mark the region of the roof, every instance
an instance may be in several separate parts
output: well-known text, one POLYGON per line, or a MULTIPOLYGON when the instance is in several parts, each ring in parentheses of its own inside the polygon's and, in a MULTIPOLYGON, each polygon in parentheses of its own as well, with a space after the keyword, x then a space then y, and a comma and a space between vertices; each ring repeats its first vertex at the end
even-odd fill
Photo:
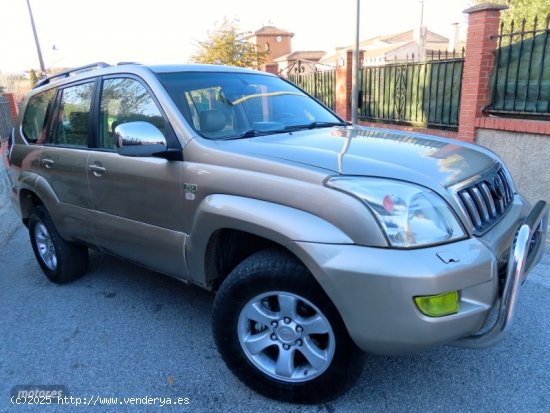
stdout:
POLYGON ((274 59, 276 62, 289 61, 302 60, 317 61, 321 59, 326 53, 325 51, 297 51, 278 57, 274 59))
POLYGON ((294 33, 279 29, 274 26, 265 26, 254 32, 254 35, 259 36, 257 35, 268 36, 282 36, 293 37, 294 33))
MULTIPOLYGON (((364 47, 371 46, 375 44, 386 43, 386 44, 407 43, 415 40, 415 30, 411 29, 403 32, 386 35, 377 36, 360 42, 360 47, 364 47)), ((426 43, 448 43, 449 39, 432 31, 426 30, 426 43)))
POLYGON ((33 89, 37 89, 48 84, 62 82, 68 80, 75 80, 75 78, 84 78, 107 74, 130 73, 143 73, 147 72, 160 73, 193 72, 205 72, 238 73, 261 74, 269 75, 268 73, 246 68, 219 65, 201 64, 192 64, 150 65, 143 65, 136 63, 120 63, 115 65, 111 65, 101 62, 100 62, 74 68, 46 77, 38 82, 33 89))

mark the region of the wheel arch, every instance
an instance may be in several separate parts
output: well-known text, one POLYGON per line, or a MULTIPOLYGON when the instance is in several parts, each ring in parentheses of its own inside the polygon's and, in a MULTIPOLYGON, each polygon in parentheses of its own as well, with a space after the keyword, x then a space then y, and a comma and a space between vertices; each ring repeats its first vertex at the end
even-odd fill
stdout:
POLYGON ((186 248, 186 257, 190 277, 194 283, 215 289, 236 265, 253 253, 266 248, 274 248, 285 251, 295 257, 315 275, 314 271, 307 264, 310 260, 303 249, 299 247, 299 242, 312 242, 342 244, 352 244, 352 240, 340 230, 330 223, 315 215, 290 207, 259 200, 230 195, 211 195, 203 200, 195 216, 194 222, 186 248))

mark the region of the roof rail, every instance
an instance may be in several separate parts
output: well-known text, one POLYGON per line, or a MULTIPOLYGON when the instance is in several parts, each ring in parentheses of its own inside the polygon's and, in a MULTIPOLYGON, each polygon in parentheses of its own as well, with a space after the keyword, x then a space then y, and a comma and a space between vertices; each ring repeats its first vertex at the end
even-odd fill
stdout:
POLYGON ((72 74, 78 73, 95 69, 110 67, 112 65, 102 62, 98 62, 96 63, 90 64, 70 69, 41 79, 34 85, 33 89, 48 84, 52 80, 57 78, 61 78, 68 77, 72 74))
POLYGON ((128 61, 117 62, 116 66, 129 65, 140 65, 142 64, 138 62, 128 61))

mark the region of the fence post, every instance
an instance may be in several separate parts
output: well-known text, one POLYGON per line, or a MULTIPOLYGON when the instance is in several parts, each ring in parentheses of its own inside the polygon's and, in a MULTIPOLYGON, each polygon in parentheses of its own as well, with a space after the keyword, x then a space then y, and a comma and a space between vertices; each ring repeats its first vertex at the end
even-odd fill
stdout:
POLYGON ((352 60, 353 52, 350 50, 344 50, 341 54, 337 56, 336 79, 335 85, 336 93, 336 102, 335 109, 337 114, 346 120, 351 120, 351 107, 350 109, 352 86, 352 60))
POLYGON ((490 101, 490 79, 494 64, 494 54, 497 44, 497 36, 499 32, 500 16, 501 10, 505 10, 508 6, 484 3, 469 8, 464 11, 468 16, 468 25, 466 47, 461 96, 458 139, 474 142, 475 138, 475 124, 476 118, 483 116, 482 110, 490 101))

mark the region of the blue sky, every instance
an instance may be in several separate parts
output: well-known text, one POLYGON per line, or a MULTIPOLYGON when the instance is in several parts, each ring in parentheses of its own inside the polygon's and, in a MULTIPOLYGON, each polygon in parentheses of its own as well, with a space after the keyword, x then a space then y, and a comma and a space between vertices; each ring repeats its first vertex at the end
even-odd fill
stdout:
MULTIPOLYGON (((324 1, 320 0, 197 0, 193 1, 169 0, 31 0, 35 20, 41 43, 46 67, 73 66, 98 61, 113 63, 120 61, 137 61, 145 63, 186 63, 195 51, 198 41, 206 39, 209 31, 226 16, 230 19, 237 19, 240 29, 254 31, 269 23, 294 33, 293 50, 319 50, 332 51, 335 47, 353 44, 355 0, 324 1)), ((2 22, 0 26, 0 71, 4 73, 38 68, 38 61, 25 0, 1 0, 2 22)), ((419 21, 419 0, 361 0, 361 39, 413 28, 419 21)), ((470 0, 424 0, 424 21, 430 30, 449 36, 452 22, 465 23, 464 9, 468 7, 470 0)))

